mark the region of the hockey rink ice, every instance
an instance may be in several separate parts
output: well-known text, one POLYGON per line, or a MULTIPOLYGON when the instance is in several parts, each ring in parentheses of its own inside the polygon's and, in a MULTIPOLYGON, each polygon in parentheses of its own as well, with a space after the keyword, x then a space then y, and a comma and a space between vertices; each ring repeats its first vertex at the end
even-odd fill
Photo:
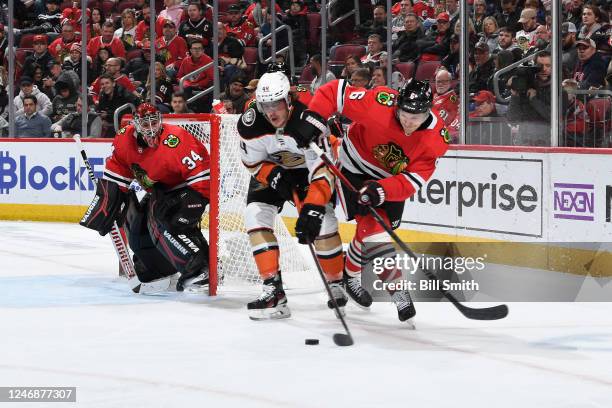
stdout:
POLYGON ((203 407, 402 407, 539 408, 612 407, 612 303, 511 303, 509 317, 499 321, 469 321, 448 303, 417 303, 416 330, 412 331, 398 321, 394 304, 375 303, 369 313, 349 304, 346 317, 356 343, 351 347, 335 347, 330 336, 342 330, 340 323, 326 306, 322 285, 308 289, 291 289, 287 293, 293 317, 278 321, 255 322, 248 319, 245 304, 260 292, 259 286, 221 287, 219 297, 173 293, 161 296, 139 296, 130 292, 126 283, 117 277, 118 263, 109 239, 75 224, 20 222, 0 222, 0 386, 77 386, 77 403, 0 403, 0 407, 203 407), (305 346, 305 338, 319 338, 319 346, 305 346))

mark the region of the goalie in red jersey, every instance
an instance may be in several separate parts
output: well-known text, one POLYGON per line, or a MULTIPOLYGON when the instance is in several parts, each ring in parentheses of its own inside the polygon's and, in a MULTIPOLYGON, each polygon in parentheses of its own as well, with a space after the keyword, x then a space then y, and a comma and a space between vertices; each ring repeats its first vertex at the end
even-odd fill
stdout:
MULTIPOLYGON (((428 82, 423 82, 411 79, 398 92, 388 87, 378 87, 368 90, 352 86, 342 79, 329 82, 318 89, 309 105, 307 121, 324 121, 334 114, 339 113, 353 121, 335 154, 342 172, 359 191, 357 195, 344 186, 338 189, 340 201, 349 220, 355 219, 357 223, 356 233, 348 248, 343 275, 344 287, 349 296, 362 307, 370 307, 373 297, 361 286, 361 269, 367 258, 363 252, 364 244, 375 243, 376 256, 388 255, 394 251, 390 239, 364 205, 372 205, 393 230, 400 225, 405 201, 424 185, 434 172, 437 159, 447 151, 450 136, 441 117, 432 109, 432 93, 428 82)), ((404 321, 412 318, 416 312, 408 291, 396 291, 390 294, 397 307, 399 320, 404 321)), ((386 281, 398 279, 397 271, 390 270, 387 274, 386 281)), ((313 139, 319 136, 314 132, 313 139)))
POLYGON ((205 147, 196 138, 181 127, 163 123, 160 112, 151 104, 143 103, 136 110, 133 123, 119 130, 114 140, 112 155, 107 159, 103 176, 97 184, 96 196, 80 224, 105 235, 110 231, 115 220, 119 226, 125 221, 129 245, 134 253, 134 266, 139 280, 144 283, 167 279, 169 290, 175 282, 177 290, 191 289, 198 290, 204 289, 208 283, 209 246, 199 227, 202 215, 209 200, 210 183, 209 156, 205 147), (139 201, 129 187, 134 179, 148 192, 143 200, 139 201))

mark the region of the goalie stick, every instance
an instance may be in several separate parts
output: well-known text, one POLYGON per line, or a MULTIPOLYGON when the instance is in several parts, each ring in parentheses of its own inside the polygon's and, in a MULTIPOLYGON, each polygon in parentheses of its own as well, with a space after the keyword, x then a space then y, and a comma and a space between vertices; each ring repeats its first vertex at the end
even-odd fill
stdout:
MULTIPOLYGON (((329 285, 326 279, 322 268, 315 252, 314 244, 309 242, 308 245, 309 249, 325 288, 334 308, 335 313, 340 320, 347 334, 339 333, 333 333, 333 339, 334 343, 339 346, 349 346, 354 344, 353 338, 346 322, 332 293, 329 285)), ((294 202, 299 213, 301 210, 302 204, 296 192, 293 191, 294 202)))
MULTIPOLYGON (((471 308, 461 303, 453 294, 446 290, 442 289, 443 285, 438 285, 440 293, 446 298, 467 318, 475 320, 495 320, 505 318, 508 313, 508 306, 503 304, 485 308, 471 308)), ((345 185, 354 193, 358 193, 358 191, 352 184, 331 161, 323 150, 312 141, 309 146, 322 160, 325 164, 340 180, 345 185)), ((397 235, 385 222, 372 206, 366 205, 369 211, 381 227, 383 227, 397 245, 408 255, 414 259, 418 259, 414 253, 397 235)), ((428 278, 439 282, 439 278, 433 272, 426 268, 420 268, 428 278)))
MULTIPOLYGON (((123 237, 116 222, 115 221, 109 234, 123 270, 125 272, 129 286, 134 293, 139 293, 141 288, 141 283, 136 274, 130 255, 123 237)), ((80 153, 88 172, 89 177, 95 185, 97 181, 87 155, 85 151, 79 135, 75 134, 73 137, 78 146, 80 153)))

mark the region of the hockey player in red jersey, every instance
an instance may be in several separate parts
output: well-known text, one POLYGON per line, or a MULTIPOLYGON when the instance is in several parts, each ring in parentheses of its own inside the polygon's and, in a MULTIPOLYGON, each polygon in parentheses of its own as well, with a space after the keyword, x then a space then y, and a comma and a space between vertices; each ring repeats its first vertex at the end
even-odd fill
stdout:
MULTIPOLYGON (((251 319, 278 319, 291 316, 283 288, 279 260, 279 246, 273 229, 275 218, 287 201, 293 201, 295 191, 303 203, 296 226, 296 234, 300 243, 314 243, 317 255, 331 288, 333 296, 340 307, 345 306, 347 299, 342 290, 343 250, 331 197, 333 191, 334 177, 313 151, 299 147, 302 135, 313 133, 312 125, 301 118, 306 106, 291 97, 289 80, 283 72, 265 73, 259 80, 256 90, 256 108, 249 108, 242 115, 238 123, 238 131, 241 137, 241 154, 242 162, 252 175, 247 200, 245 223, 256 264, 263 282, 263 292, 258 298, 246 305, 251 319)), ((332 309, 333 305, 330 300, 327 305, 332 309)), ((324 125, 319 131, 325 131, 324 125)))
POLYGON ((181 127, 163 123, 160 112, 152 105, 143 102, 136 110, 133 124, 120 129, 114 139, 112 155, 106 160, 103 178, 99 180, 95 197, 80 224, 106 235, 110 231, 115 220, 119 226, 125 221, 129 244, 134 254, 134 266, 139 280, 144 283, 166 279, 169 284, 177 278, 176 289, 181 291, 186 288, 200 290, 208 284, 208 265, 209 255, 208 244, 199 227, 202 215, 209 200, 210 190, 209 156, 205 147, 193 136, 181 127), (139 203, 135 194, 127 190, 134 179, 149 193, 139 203), (180 276, 175 276, 178 270, 180 276))
MULTIPOLYGON (((354 218, 357 222, 357 229, 348 249, 343 276, 345 289, 351 298, 365 308, 371 304, 372 298, 361 284, 361 265, 365 258, 362 252, 365 243, 389 242, 389 237, 363 205, 372 205, 393 230, 400 226, 405 201, 424 185, 434 172, 437 159, 447 151, 450 136, 440 116, 432 109, 432 95, 429 83, 410 79, 398 92, 388 87, 378 87, 368 90, 351 86, 345 80, 336 80, 329 82, 318 89, 305 114, 310 122, 320 120, 321 124, 334 113, 338 112, 353 121, 342 141, 337 154, 340 170, 359 191, 359 195, 354 193, 344 186, 338 190, 341 202, 349 220, 354 218)), ((408 291, 396 291, 391 294, 398 310, 398 317, 402 321, 412 318, 416 313, 408 291)), ((386 252, 390 253, 394 249, 386 243, 386 252)), ((396 271, 389 271, 394 273, 389 279, 397 279, 396 271)), ((314 131, 313 138, 319 137, 314 131)))

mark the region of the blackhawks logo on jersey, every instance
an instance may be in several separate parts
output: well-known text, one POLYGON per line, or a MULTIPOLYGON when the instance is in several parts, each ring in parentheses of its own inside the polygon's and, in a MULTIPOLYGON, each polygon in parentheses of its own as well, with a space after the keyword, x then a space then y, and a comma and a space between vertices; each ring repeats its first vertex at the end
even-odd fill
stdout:
POLYGON ((390 107, 394 105, 395 95, 388 92, 382 91, 378 92, 375 99, 379 104, 390 107))
POLYGON ((133 163, 131 167, 135 178, 139 182, 140 186, 146 189, 152 188, 156 181, 149 178, 146 172, 139 164, 133 163))
POLYGON ((179 145, 180 141, 178 137, 172 134, 169 134, 165 140, 164 139, 163 144, 169 146, 167 147, 173 148, 177 147, 179 145))
POLYGON ((373 149, 373 155, 376 160, 392 174, 395 175, 399 174, 407 168, 409 162, 409 158, 404 153, 400 146, 394 143, 390 143, 388 144, 382 144, 376 145, 373 149))
POLYGON ((440 132, 440 133, 444 140, 447 144, 450 144, 452 140, 452 138, 447 128, 445 126, 440 132))

